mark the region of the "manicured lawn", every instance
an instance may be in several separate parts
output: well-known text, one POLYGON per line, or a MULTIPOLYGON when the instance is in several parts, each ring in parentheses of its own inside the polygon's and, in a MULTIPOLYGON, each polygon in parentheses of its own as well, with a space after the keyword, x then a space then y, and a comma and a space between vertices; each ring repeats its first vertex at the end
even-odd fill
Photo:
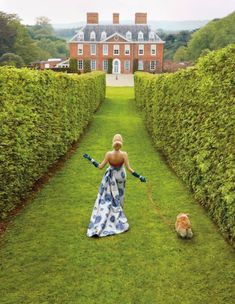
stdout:
POLYGON ((210 303, 227 304, 234 303, 235 293, 234 283, 235 267, 234 251, 225 241, 202 207, 198 205, 183 184, 168 167, 153 147, 140 114, 135 108, 133 97, 133 88, 107 88, 107 99, 98 111, 74 155, 66 162, 64 166, 48 183, 30 204, 15 218, 1 238, 0 259, 0 304, 25 304, 29 303, 42 304, 61 303, 88 304, 107 304, 112 303, 135 304, 139 303, 150 304, 203 304, 210 303), (82 157, 82 153, 88 153, 100 162, 103 158, 105 151, 111 149, 111 139, 115 133, 121 133, 124 140, 123 150, 128 152, 131 166, 139 173, 143 174, 153 185, 153 198, 163 215, 172 223, 179 212, 189 212, 195 236, 192 240, 183 241, 162 221, 154 207, 148 199, 146 185, 128 173, 125 198, 124 209, 130 225, 130 230, 122 234, 101 238, 87 238, 86 232, 92 210, 102 176, 105 171, 98 170, 82 157))

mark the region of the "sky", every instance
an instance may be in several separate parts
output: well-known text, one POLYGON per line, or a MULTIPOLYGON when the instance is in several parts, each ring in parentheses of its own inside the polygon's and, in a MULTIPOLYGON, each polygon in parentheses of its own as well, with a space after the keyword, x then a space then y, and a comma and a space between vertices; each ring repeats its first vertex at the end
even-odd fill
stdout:
POLYGON ((235 10, 235 0, 140 0, 85 0, 4 0, 0 0, 0 11, 3 11, 7 13, 16 13, 21 19, 22 23, 27 24, 34 24, 37 16, 47 16, 53 24, 64 23, 70 23, 86 21, 86 12, 99 12, 99 20, 112 20, 112 13, 115 12, 120 13, 120 20, 134 20, 135 12, 146 12, 149 20, 210 20, 216 18, 222 18, 235 10))

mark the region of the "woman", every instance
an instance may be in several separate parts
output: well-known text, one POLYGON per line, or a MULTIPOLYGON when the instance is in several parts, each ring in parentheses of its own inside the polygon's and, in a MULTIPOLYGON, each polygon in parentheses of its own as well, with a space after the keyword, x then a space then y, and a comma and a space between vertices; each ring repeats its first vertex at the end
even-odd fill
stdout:
POLYGON ((120 150, 123 143, 122 137, 120 134, 116 134, 113 138, 113 145, 112 143, 113 150, 106 153, 103 161, 99 164, 93 159, 89 155, 85 154, 83 156, 92 162, 94 166, 102 170, 106 164, 110 163, 103 177, 94 206, 87 231, 87 237, 97 236, 101 237, 114 234, 118 234, 128 230, 129 226, 127 219, 123 211, 126 177, 125 165, 127 169, 131 172, 133 176, 138 177, 142 182, 146 182, 145 178, 137 173, 130 167, 127 153, 120 150))

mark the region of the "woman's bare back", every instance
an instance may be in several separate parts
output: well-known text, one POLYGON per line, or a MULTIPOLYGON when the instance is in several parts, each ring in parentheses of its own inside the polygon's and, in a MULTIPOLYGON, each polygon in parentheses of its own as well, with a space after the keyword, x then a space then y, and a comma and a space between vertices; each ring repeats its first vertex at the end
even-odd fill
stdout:
POLYGON ((127 152, 119 150, 112 150, 114 151, 109 151, 107 152, 103 161, 99 166, 100 170, 101 169, 103 168, 105 164, 109 162, 109 164, 113 165, 122 164, 124 163, 126 167, 131 173, 135 171, 130 167, 129 163, 128 156, 127 152))

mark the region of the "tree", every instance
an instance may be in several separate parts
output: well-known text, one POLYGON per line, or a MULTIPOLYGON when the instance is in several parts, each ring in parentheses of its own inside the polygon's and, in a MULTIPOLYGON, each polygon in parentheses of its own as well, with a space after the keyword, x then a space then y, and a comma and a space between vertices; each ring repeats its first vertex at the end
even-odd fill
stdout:
POLYGON ((86 73, 91 72, 91 67, 90 60, 89 59, 85 59, 84 62, 84 71, 83 69, 84 73, 86 73))
POLYGON ((184 46, 182 46, 178 48, 175 53, 173 59, 175 62, 179 62, 187 60, 188 55, 187 52, 187 48, 184 46))
POLYGON ((107 73, 110 74, 112 74, 112 69, 113 59, 112 58, 108 58, 108 69, 107 73))
POLYGON ((36 24, 34 28, 35 28, 35 33, 38 35, 50 36, 54 35, 54 31, 52 26, 50 22, 50 19, 44 16, 41 16, 36 18, 36 24))
POLYGON ((24 66, 24 62, 23 60, 20 56, 13 53, 7 53, 3 54, 0 58, 0 65, 2 66, 6 65, 10 66, 14 66, 18 68, 22 67, 24 66))
POLYGON ((69 63, 69 68, 72 73, 77 73, 78 71, 78 65, 77 58, 70 58, 69 63))
POLYGON ((138 59, 135 58, 133 61, 133 73, 135 73, 138 69, 138 59))
POLYGON ((210 22, 200 29, 193 34, 191 39, 188 44, 188 53, 190 59, 195 60, 201 55, 203 50, 207 49, 208 50, 215 50, 226 46, 231 43, 235 43, 235 26, 234 28, 235 20, 235 11, 227 16, 221 19, 215 19, 210 22))

